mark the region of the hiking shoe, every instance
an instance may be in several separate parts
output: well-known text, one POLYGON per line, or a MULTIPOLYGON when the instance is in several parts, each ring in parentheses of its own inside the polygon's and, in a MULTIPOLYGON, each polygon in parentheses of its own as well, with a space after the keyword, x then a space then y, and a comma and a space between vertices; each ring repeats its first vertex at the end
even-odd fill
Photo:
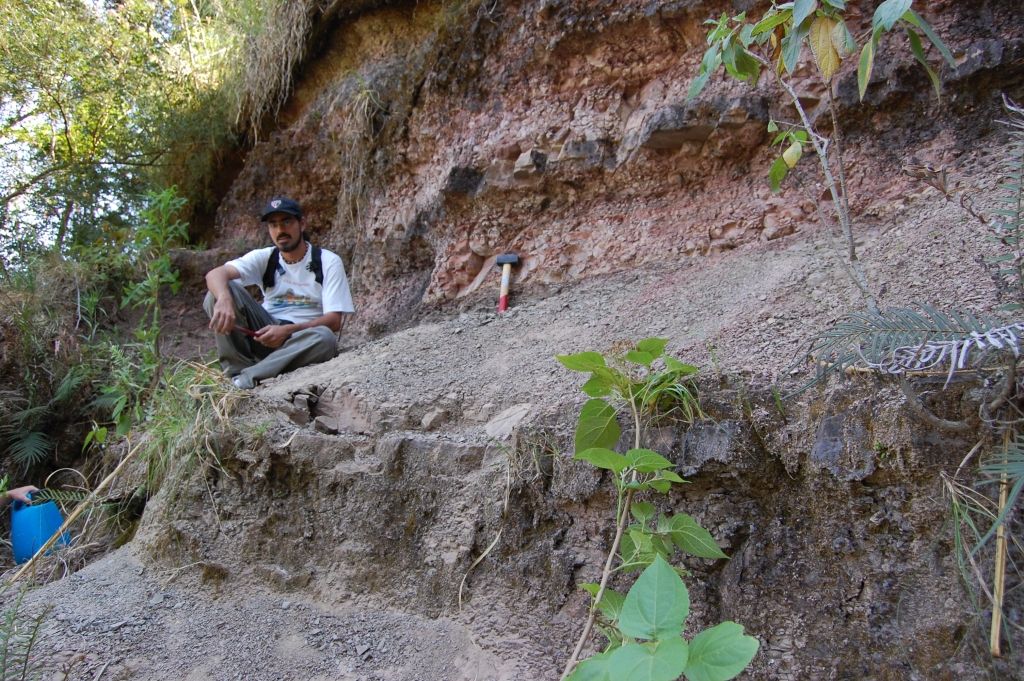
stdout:
POLYGON ((240 374, 232 378, 232 382, 236 388, 243 390, 251 390, 256 386, 252 379, 240 374))

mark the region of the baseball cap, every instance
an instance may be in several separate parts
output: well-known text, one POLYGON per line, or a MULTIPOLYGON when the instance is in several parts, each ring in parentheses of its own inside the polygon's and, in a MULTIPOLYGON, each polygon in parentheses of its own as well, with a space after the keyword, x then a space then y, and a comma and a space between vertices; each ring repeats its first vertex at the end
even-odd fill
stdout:
POLYGON ((267 205, 261 218, 261 222, 267 222, 270 214, 277 212, 283 212, 291 215, 302 220, 303 214, 298 202, 286 197, 279 197, 271 200, 267 205))

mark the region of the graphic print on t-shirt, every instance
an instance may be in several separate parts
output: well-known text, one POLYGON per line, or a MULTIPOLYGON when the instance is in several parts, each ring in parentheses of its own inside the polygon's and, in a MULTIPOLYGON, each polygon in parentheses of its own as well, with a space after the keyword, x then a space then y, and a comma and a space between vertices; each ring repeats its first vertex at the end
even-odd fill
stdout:
POLYGON ((297 307, 314 307, 315 305, 311 297, 298 295, 290 288, 282 295, 276 295, 270 299, 270 303, 276 308, 297 307))

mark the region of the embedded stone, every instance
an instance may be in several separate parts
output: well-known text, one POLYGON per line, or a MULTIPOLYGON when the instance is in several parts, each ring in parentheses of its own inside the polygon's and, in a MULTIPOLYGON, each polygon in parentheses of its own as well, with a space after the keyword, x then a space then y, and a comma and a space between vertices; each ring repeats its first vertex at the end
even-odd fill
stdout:
POLYGON ((432 409, 426 413, 421 421, 422 427, 426 430, 434 430, 445 422, 448 416, 448 412, 440 409, 432 409))
POLYGON ((327 434, 333 435, 338 433, 339 429, 338 419, 326 416, 319 416, 314 419, 313 425, 316 431, 327 434))

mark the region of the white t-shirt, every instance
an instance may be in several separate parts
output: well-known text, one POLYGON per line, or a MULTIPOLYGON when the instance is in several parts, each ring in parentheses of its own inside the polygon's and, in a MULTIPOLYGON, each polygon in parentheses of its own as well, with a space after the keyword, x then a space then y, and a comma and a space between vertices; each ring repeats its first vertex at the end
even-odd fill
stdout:
POLYGON ((328 312, 353 313, 354 309, 346 274, 340 257, 329 251, 322 249, 323 285, 316 284, 315 275, 309 268, 313 248, 307 243, 306 253, 302 260, 294 264, 289 264, 280 256, 274 286, 264 290, 262 280, 271 254, 277 247, 271 247, 255 250, 227 263, 235 268, 241 276, 240 283, 245 286, 258 285, 264 293, 263 306, 272 317, 297 323, 302 323, 317 318, 328 312))

